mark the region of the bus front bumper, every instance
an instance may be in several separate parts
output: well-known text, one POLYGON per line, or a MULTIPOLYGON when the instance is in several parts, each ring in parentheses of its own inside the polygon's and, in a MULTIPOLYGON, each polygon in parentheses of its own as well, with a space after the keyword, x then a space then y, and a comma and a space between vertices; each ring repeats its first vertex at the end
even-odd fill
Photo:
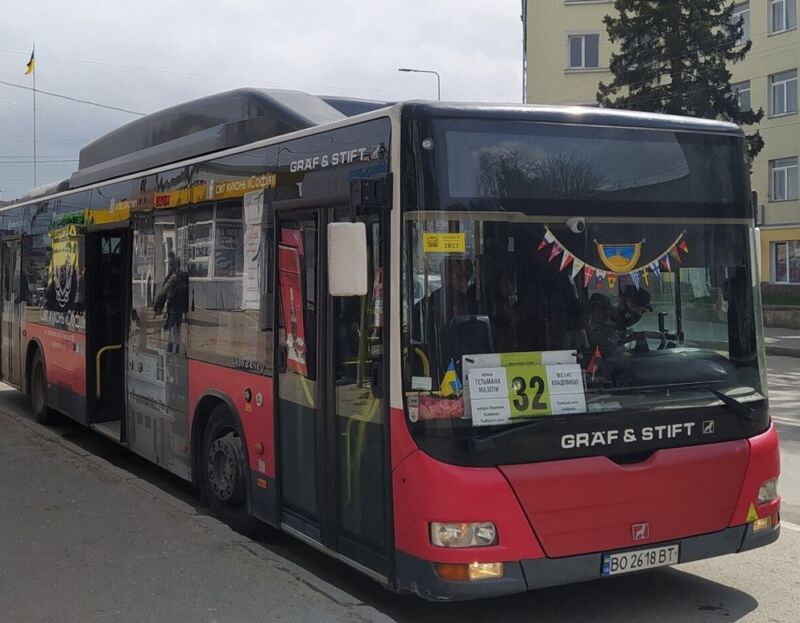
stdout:
MULTIPOLYGON (((517 593, 541 588, 601 579, 603 552, 560 558, 546 558, 505 562, 502 578, 471 581, 447 581, 438 576, 434 563, 397 551, 397 577, 399 590, 412 592, 426 599, 434 601, 458 601, 517 593)), ((767 545, 777 540, 780 532, 780 523, 775 527, 754 535, 751 524, 729 528, 719 532, 658 543, 649 543, 645 546, 613 551, 620 552, 676 544, 680 546, 679 564, 717 556, 741 552, 767 545)))

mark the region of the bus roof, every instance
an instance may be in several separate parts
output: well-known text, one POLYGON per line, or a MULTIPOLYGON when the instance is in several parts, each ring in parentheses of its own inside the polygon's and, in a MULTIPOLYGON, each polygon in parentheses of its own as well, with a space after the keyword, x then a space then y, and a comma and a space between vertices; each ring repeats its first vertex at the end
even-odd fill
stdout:
POLYGON ((594 125, 622 126, 696 132, 734 134, 743 135, 741 128, 734 123, 692 117, 584 106, 568 106, 525 104, 491 104, 412 101, 403 103, 404 115, 458 118, 473 118, 490 117, 494 119, 520 120, 559 123, 574 123, 594 125))
POLYGON ((352 116, 369 115, 385 107, 400 111, 404 117, 484 118, 634 127, 712 133, 743 135, 742 129, 732 123, 688 117, 590 107, 502 103, 471 103, 416 101, 393 103, 372 100, 314 95, 297 91, 243 88, 195 99, 139 118, 93 141, 80 150, 79 167, 69 179, 36 189, 19 198, 0 205, 11 205, 147 170, 151 170, 221 151, 244 146, 314 127, 340 122, 352 116))

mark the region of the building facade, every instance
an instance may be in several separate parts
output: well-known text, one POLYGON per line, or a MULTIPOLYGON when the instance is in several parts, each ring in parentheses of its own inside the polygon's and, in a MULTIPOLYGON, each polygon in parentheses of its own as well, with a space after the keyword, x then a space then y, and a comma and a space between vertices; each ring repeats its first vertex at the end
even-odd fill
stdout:
MULTIPOLYGON (((761 241, 761 278, 763 282, 800 284, 800 182, 798 172, 800 157, 800 116, 798 112, 798 71, 800 67, 800 31, 797 27, 797 0, 750 0, 736 3, 735 15, 744 18, 745 32, 742 42, 752 39, 753 45, 745 60, 731 66, 732 79, 743 107, 763 108, 765 115, 759 125, 745 128, 750 133, 758 126, 765 141, 765 147, 753 164, 751 183, 759 198, 758 216, 761 241)), ((612 80, 608 67, 614 46, 609 42, 602 19, 615 10, 613 0, 522 0, 525 35, 525 99, 531 103, 595 105, 598 82, 612 80)))

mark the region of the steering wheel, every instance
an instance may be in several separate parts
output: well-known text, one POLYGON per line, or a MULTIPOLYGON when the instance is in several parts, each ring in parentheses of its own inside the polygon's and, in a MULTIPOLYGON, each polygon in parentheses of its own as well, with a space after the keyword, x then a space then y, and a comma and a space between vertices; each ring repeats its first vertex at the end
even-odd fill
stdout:
POLYGON ((668 339, 665 333, 658 331, 642 331, 632 332, 626 343, 635 342, 634 350, 640 352, 649 351, 650 349, 648 341, 649 339, 658 340, 659 344, 656 350, 662 350, 667 349, 668 339))

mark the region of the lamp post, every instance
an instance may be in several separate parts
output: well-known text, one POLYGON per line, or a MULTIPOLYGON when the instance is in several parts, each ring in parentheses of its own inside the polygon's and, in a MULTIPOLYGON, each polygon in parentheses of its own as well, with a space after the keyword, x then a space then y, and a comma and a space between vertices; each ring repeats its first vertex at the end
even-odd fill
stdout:
POLYGON ((439 73, 433 70, 429 70, 410 68, 398 68, 398 71, 405 72, 423 73, 432 74, 436 76, 437 82, 437 100, 441 100, 441 84, 440 77, 439 73))

